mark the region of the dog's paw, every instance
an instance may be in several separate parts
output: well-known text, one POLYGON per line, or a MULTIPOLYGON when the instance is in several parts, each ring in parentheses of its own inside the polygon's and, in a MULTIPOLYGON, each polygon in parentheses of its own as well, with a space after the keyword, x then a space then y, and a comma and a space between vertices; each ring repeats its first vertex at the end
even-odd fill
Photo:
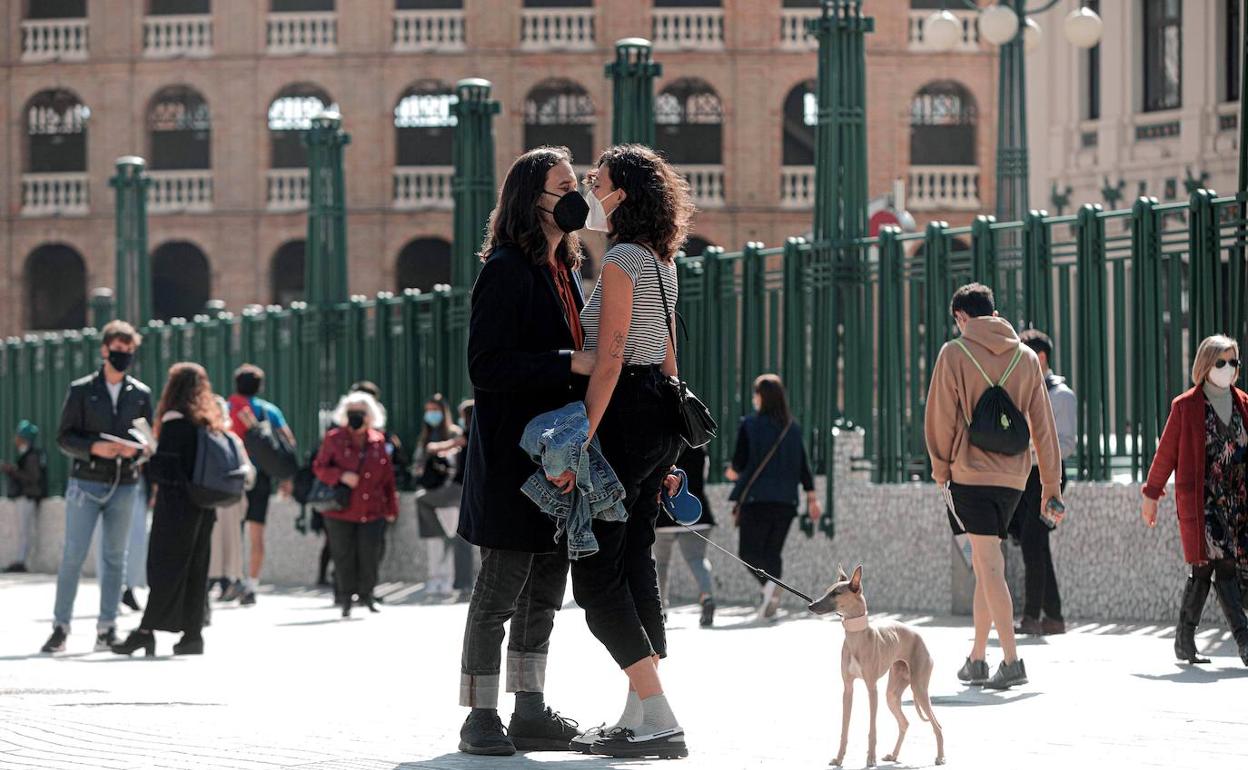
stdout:
POLYGON ((871 767, 875 767, 877 763, 874 757, 868 757, 867 759, 866 766, 870 768, 871 767))
POLYGON ((938 765, 944 765, 946 762, 945 757, 943 755, 936 757, 935 764, 938 765))
POLYGON ((841 757, 837 757, 829 762, 829 766, 834 767, 841 767, 843 763, 843 756, 841 757))
POLYGON ((888 754, 883 757, 883 761, 890 762, 894 762, 898 761, 897 755, 893 754, 888 754))

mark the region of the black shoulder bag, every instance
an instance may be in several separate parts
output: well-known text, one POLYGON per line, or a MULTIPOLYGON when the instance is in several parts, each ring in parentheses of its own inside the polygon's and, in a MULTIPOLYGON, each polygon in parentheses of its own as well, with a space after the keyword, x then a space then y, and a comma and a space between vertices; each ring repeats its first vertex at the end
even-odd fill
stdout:
MULTIPOLYGON (((695 395, 684 380, 678 376, 663 378, 665 394, 670 402, 676 430, 689 447, 696 448, 703 447, 716 437, 718 428, 717 424, 706 405, 695 395)), ((657 257, 655 257, 654 267, 665 311, 665 323, 674 354, 677 358, 677 367, 680 372, 674 329, 673 313, 669 305, 657 257)))

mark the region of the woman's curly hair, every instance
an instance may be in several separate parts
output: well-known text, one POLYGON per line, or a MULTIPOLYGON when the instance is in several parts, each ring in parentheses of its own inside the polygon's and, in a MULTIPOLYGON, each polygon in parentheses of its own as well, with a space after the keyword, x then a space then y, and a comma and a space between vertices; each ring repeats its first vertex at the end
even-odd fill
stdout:
POLYGON ((625 197, 610 215, 612 242, 637 243, 648 247, 660 258, 670 262, 686 240, 695 209, 687 181, 663 158, 650 148, 639 144, 625 144, 612 147, 603 152, 596 166, 607 168, 614 187, 625 190, 625 197))
POLYGON ((201 365, 191 362, 180 362, 171 366, 155 415, 154 434, 159 436, 163 415, 169 411, 177 411, 194 424, 218 432, 224 431, 224 417, 215 396, 205 369, 201 365))
MULTIPOLYGON (((539 265, 545 263, 548 245, 547 237, 538 213, 538 206, 545 188, 547 172, 561 162, 572 163, 572 156, 566 147, 542 146, 526 152, 514 161, 503 182, 496 206, 490 216, 486 235, 478 256, 484 262, 497 247, 509 244, 517 247, 539 265)), ((567 266, 574 269, 578 267, 582 258, 581 246, 576 233, 564 235, 556 253, 567 266)), ((544 208, 553 209, 554 200, 544 208)))

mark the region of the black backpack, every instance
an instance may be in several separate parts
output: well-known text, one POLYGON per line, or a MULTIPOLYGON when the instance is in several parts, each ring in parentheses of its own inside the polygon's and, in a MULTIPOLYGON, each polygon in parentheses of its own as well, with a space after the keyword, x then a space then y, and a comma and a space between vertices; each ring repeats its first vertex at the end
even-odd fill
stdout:
POLYGON ((958 339, 953 341, 970 359, 989 385, 976 404, 972 414, 967 420, 971 445, 984 451, 1013 456, 1027 452, 1030 445, 1030 431, 1026 418, 1017 408, 1003 386, 1022 358, 1023 353, 1021 344, 1002 377, 995 384, 963 342, 958 339))
POLYGON ((245 471, 240 447, 231 436, 225 433, 213 431, 201 426, 198 430, 196 455, 194 469, 188 491, 192 503, 203 508, 225 507, 238 502, 244 497, 245 471))
POLYGON ((253 464, 262 472, 274 480, 283 481, 294 476, 300 468, 297 453, 284 434, 275 429, 270 421, 263 414, 257 413, 256 425, 248 429, 243 437, 244 445, 253 464))

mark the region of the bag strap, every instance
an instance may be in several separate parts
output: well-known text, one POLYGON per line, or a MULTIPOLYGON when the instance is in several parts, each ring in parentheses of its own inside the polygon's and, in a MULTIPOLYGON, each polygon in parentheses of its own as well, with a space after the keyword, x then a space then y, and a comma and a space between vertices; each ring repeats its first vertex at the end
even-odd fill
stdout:
POLYGON ((986 372, 964 343, 961 338, 953 340, 953 344, 960 348, 972 362, 983 377, 990 387, 999 386, 1003 386, 1007 380, 1017 367, 1022 357, 1022 348, 1021 344, 1016 350, 1006 370, 999 381, 994 382, 986 372))
POLYGON ((743 505, 748 496, 749 491, 773 458, 787 435, 793 424, 793 420, 791 418, 780 433, 778 437, 747 482, 738 498, 737 505, 743 505))
POLYGON ((672 316, 662 276, 660 271, 657 257, 651 253, 653 260, 653 265, 660 291, 664 310, 664 321, 672 347, 673 355, 676 360, 677 370, 680 371, 678 352, 678 347, 675 339, 672 316))

